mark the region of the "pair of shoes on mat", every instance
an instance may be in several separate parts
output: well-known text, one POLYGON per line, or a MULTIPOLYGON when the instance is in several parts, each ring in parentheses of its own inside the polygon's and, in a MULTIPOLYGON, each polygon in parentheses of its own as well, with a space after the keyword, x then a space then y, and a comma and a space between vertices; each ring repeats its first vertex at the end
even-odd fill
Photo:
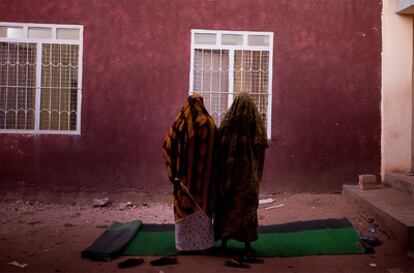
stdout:
MULTIPOLYGON (((161 266, 166 265, 177 264, 177 258, 175 257, 161 257, 161 258, 154 260, 150 262, 152 266, 161 266)), ((140 265, 143 263, 144 263, 144 259, 140 258, 130 258, 118 264, 119 269, 120 268, 127 268, 140 265)))

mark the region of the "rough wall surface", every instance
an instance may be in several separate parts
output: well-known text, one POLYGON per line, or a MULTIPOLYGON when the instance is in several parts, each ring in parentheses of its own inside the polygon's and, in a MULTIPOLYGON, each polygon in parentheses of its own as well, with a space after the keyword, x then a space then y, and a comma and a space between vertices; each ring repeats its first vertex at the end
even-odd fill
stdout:
POLYGON ((381 169, 383 178, 386 173, 393 172, 401 172, 406 173, 410 170, 413 158, 412 135, 412 128, 413 122, 412 118, 413 104, 413 55, 414 49, 413 20, 413 16, 403 16, 395 13, 395 7, 402 1, 392 0, 384 1, 383 7, 382 26, 382 92, 382 141, 381 145, 382 149, 382 165, 381 169))
POLYGON ((131 187, 141 190, 169 191, 170 187, 167 181, 160 147, 172 121, 187 97, 189 80, 190 29, 210 29, 268 31, 274 32, 272 139, 267 154, 263 185, 263 191, 338 191, 342 184, 356 181, 357 173, 380 173, 380 102, 381 36, 381 1, 377 0, 253 0, 119 0, 115 1, 85 0, 1 0, 0 5, 0 21, 66 24, 84 24, 82 131, 81 136, 43 135, 0 135, 0 187, 42 186, 46 187, 112 189, 131 187))

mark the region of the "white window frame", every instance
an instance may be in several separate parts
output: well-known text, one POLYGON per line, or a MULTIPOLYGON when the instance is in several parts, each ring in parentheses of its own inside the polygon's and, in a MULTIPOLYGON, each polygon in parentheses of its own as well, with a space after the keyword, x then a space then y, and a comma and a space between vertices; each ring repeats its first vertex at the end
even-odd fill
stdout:
POLYGON ((240 31, 216 30, 192 29, 191 32, 190 75, 189 94, 191 95, 194 91, 194 58, 196 49, 215 50, 229 50, 229 103, 228 107, 230 107, 233 101, 234 89, 234 59, 236 50, 257 51, 269 51, 268 99, 267 112, 267 135, 268 139, 271 139, 271 128, 272 106, 272 100, 273 56, 273 32, 240 31), (248 35, 259 35, 268 36, 269 40, 269 44, 266 46, 256 46, 248 45, 248 35), (240 45, 228 45, 222 44, 222 35, 224 34, 243 35, 243 43, 240 45), (195 34, 216 34, 216 40, 215 44, 200 44, 195 42, 195 34))
POLYGON ((0 134, 48 134, 71 135, 81 135, 82 83, 83 53, 83 33, 84 29, 83 25, 50 24, 22 23, 0 22, 0 26, 7 27, 16 27, 23 28, 23 37, 16 38, 0 37, 0 42, 17 43, 36 43, 36 84, 35 111, 34 124, 35 128, 33 130, 25 129, 0 129, 0 134), (78 72, 77 113, 76 130, 42 130, 39 128, 40 124, 40 100, 41 80, 42 58, 42 44, 56 44, 77 45, 79 46, 78 59, 78 72), (57 39, 57 29, 79 29, 79 40, 61 39, 57 39), (29 28, 33 27, 46 28, 51 28, 51 38, 29 38, 29 28))

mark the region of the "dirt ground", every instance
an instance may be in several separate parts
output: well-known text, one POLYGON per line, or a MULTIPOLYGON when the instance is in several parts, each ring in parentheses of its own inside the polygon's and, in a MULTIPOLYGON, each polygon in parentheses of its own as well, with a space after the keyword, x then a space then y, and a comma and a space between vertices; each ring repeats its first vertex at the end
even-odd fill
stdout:
POLYGON ((376 248, 376 254, 296 257, 282 258, 283 257, 265 258, 265 264, 252 265, 251 269, 236 269, 225 267, 226 257, 197 256, 178 256, 178 264, 160 267, 152 267, 149 262, 156 257, 143 257, 145 261, 141 266, 125 269, 118 269, 116 265, 127 257, 121 257, 109 262, 95 262, 80 258, 80 253, 100 235, 108 225, 114 221, 124 222, 139 219, 146 223, 173 223, 173 215, 169 193, 152 196, 148 194, 120 193, 115 194, 95 193, 60 194, 43 192, 26 194, 1 193, 0 214, 1 227, 0 232, 0 272, 144 272, 148 273, 219 272, 307 272, 348 272, 352 273, 379 272, 400 273, 414 272, 414 259, 398 249, 395 240, 378 226, 373 218, 350 203, 339 194, 283 194, 268 196, 276 200, 272 205, 284 204, 283 207, 267 210, 262 205, 259 209, 259 223, 263 225, 292 222, 292 221, 347 217, 362 234, 378 236, 383 244, 376 248), (113 202, 112 207, 102 208, 92 208, 93 198, 109 196, 113 202), (6 264, 13 261, 29 264, 25 269, 6 264), (134 207, 124 208, 122 203, 132 202, 134 207), (376 227, 376 232, 368 233, 368 227, 376 227), (376 267, 369 266, 374 263, 376 267))

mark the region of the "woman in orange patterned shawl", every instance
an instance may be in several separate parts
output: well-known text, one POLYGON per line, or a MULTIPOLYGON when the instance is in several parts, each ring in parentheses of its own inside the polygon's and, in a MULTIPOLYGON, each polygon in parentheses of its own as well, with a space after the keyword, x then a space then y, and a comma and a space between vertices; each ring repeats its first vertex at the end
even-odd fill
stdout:
POLYGON ((198 251, 207 249, 212 247, 214 240, 211 217, 212 217, 213 203, 212 185, 211 181, 212 175, 212 166, 214 146, 216 133, 216 127, 213 119, 204 106, 203 99, 200 94, 192 94, 177 116, 165 140, 163 147, 163 154, 166 161, 168 177, 170 181, 174 186, 174 204, 176 249, 179 251, 198 251))

